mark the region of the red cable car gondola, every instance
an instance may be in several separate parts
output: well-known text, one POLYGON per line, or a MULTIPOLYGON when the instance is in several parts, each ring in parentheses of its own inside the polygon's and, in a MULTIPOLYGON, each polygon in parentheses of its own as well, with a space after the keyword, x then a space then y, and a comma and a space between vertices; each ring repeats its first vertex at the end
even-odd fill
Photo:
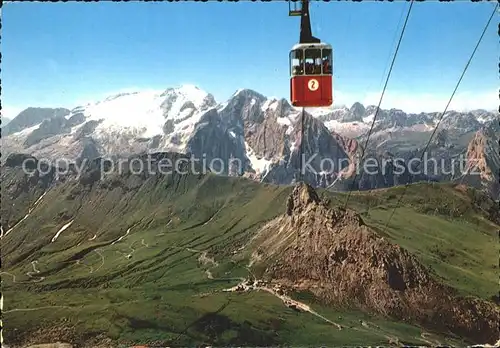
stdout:
POLYGON ((300 42, 292 47, 290 54, 290 97, 292 105, 299 107, 324 107, 332 105, 333 101, 333 85, 332 81, 333 69, 333 53, 332 46, 326 43, 322 43, 319 39, 313 36, 309 16, 309 11, 308 0, 302 0, 300 10, 295 7, 291 10, 291 5, 292 1, 289 1, 290 6, 289 15, 294 16, 301 16, 300 42))

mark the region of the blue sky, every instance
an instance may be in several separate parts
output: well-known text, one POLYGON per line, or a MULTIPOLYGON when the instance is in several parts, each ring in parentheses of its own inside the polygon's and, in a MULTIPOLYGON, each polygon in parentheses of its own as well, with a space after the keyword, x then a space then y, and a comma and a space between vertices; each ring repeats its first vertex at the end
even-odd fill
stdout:
MULTIPOLYGON (((239 88, 252 88, 268 96, 289 97, 288 50, 298 41, 300 19, 288 16, 288 4, 282 0, 269 3, 240 1, 239 3, 152 2, 44 3, 7 3, 2 10, 2 103, 7 117, 28 106, 58 106, 73 107, 84 101, 98 99, 121 90, 161 89, 186 83, 194 84, 214 95, 218 101, 224 101, 239 88)), ((481 32, 494 7, 493 3, 473 3, 468 1, 448 3, 428 1, 414 4, 412 12, 382 107, 398 107, 410 111, 442 111, 481 32)), ((355 101, 377 104, 409 3, 403 2, 364 2, 313 2, 310 7, 314 34, 334 47, 335 103, 349 105, 355 101)), ((498 20, 494 18, 457 94, 454 108, 496 108, 498 104, 498 65, 499 43, 497 33, 498 20)))

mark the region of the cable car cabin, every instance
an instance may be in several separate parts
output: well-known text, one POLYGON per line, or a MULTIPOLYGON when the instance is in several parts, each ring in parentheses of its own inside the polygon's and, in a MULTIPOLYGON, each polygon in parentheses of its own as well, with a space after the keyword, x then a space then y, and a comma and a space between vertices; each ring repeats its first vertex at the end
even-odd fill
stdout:
POLYGON ((333 69, 333 53, 331 45, 324 43, 310 43, 306 44, 298 44, 294 45, 290 53, 291 78, 290 83, 290 97, 292 105, 298 107, 324 107, 332 105, 333 101, 333 95, 332 91, 333 87, 332 81, 333 69))

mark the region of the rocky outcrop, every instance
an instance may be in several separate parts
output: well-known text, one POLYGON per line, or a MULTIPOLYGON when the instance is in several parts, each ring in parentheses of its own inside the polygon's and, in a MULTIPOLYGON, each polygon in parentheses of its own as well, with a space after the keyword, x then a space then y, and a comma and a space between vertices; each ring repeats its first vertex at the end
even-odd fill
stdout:
POLYGON ((101 156, 100 153, 98 146, 95 141, 91 138, 85 138, 84 146, 82 151, 79 157, 77 158, 75 162, 76 166, 80 166, 83 162, 88 161, 86 162, 91 161, 101 156))
POLYGON ((352 178, 356 173, 359 163, 361 157, 363 152, 362 148, 357 140, 345 137, 335 133, 333 135, 348 156, 349 160, 349 165, 340 172, 340 179, 347 178, 352 178))
POLYGON ((475 133, 473 139, 469 142, 466 153, 466 162, 463 176, 456 180, 462 183, 466 183, 472 186, 478 187, 482 187, 496 199, 498 199, 500 194, 500 186, 499 182, 500 170, 500 133, 495 132, 494 126, 490 126, 475 133))
POLYGON ((71 125, 73 125, 80 119, 76 118, 72 118, 71 122, 63 116, 58 116, 43 121, 40 126, 36 129, 25 139, 24 143, 25 147, 29 147, 33 145, 37 144, 43 140, 57 135, 66 133, 70 133, 71 129, 71 125))
POLYGON ((477 119, 474 114, 475 113, 470 112, 462 113, 454 111, 450 111, 444 116, 440 126, 444 129, 451 129, 455 131, 464 132, 475 131, 481 128, 481 123, 477 119))
POLYGON ((362 121, 365 116, 366 111, 364 106, 361 103, 357 102, 353 104, 349 110, 349 111, 350 112, 341 119, 345 122, 362 121))
POLYGON ((2 129, 2 135, 5 136, 18 132, 22 130, 36 125, 47 119, 63 117, 69 114, 70 110, 63 108, 44 108, 30 107, 25 109, 6 125, 2 129))
POLYGON ((220 116, 214 108, 204 115, 196 127, 195 131, 188 141, 187 146, 187 152, 196 160, 204 163, 207 168, 214 172, 226 175, 229 173, 230 163, 238 163, 239 168, 237 171, 242 173, 248 169, 248 160, 246 157, 245 146, 241 136, 237 136, 234 130, 230 130, 222 125, 220 116))
POLYGON ((338 306, 353 307, 408 322, 415 322, 430 329, 445 332, 450 331, 475 343, 494 342, 498 339, 497 323, 500 319, 499 306, 483 300, 459 297, 454 289, 436 282, 431 272, 406 250, 379 236, 365 224, 359 215, 353 211, 327 207, 311 186, 301 184, 296 186, 288 201, 285 214, 268 223, 258 234, 252 245, 257 251, 253 256, 253 262, 256 269, 265 265, 264 278, 273 280, 296 290, 308 290, 324 301, 338 306))
MULTIPOLYGON (((348 157, 338 139, 325 127, 323 123, 305 112, 304 123, 300 122, 301 113, 293 110, 292 106, 284 99, 268 99, 252 90, 241 90, 236 93, 227 104, 217 109, 212 109, 202 116, 188 142, 187 151, 197 157, 204 155, 209 162, 216 158, 227 164, 235 159, 239 163, 240 175, 246 172, 258 180, 270 183, 283 184, 294 182, 300 175, 301 166, 299 152, 301 142, 304 153, 304 180, 316 186, 327 186, 335 179, 339 171, 349 165, 348 157), (302 126, 304 129, 304 142, 300 139, 302 126)), ((212 170, 219 171, 218 167, 212 170)), ((226 165, 224 173, 228 170, 226 165)))
POLYGON ((277 102, 276 109, 267 109, 259 113, 260 117, 255 121, 245 120, 245 138, 250 147, 258 154, 267 159, 276 158, 282 158, 290 155, 290 152, 287 146, 286 146, 289 140, 286 133, 287 131, 287 127, 283 127, 283 124, 278 123, 278 118, 283 118, 288 114, 282 110, 286 108, 287 101, 283 99, 277 102))

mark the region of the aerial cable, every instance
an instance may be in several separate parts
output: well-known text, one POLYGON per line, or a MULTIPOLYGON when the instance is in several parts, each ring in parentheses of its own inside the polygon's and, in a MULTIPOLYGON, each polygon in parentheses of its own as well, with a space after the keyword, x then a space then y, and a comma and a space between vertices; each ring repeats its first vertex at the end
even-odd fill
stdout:
MULTIPOLYGON (((375 114, 365 142, 364 147, 362 147, 362 155, 360 156, 359 165, 363 162, 364 156, 368 145, 369 139, 374 127, 380 108, 385 92, 388 83, 399 49, 407 24, 410 15, 414 0, 411 0, 410 4, 405 20, 398 42, 387 76, 382 92, 375 114)), ((357 170, 352 183, 352 184, 347 196, 344 208, 345 209, 347 208, 348 202, 353 189, 356 182, 356 178, 358 174, 357 170)))
MULTIPOLYGON (((466 65, 460 77, 450 98, 442 114, 441 114, 437 124, 428 141, 424 149, 420 158, 420 162, 422 162, 424 156, 443 118, 448 109, 455 94, 458 89, 465 74, 480 44, 485 34, 498 7, 498 3, 497 3, 483 30, 483 31, 466 65)), ((409 179, 405 186, 401 195, 390 215, 385 226, 384 231, 387 231, 388 226, 396 210, 400 204, 406 192, 407 188, 411 182, 411 172, 409 179)))
POLYGON ((303 159, 305 159, 304 150, 304 142, 305 114, 305 107, 302 107, 301 116, 300 140, 299 151, 299 158, 300 168, 299 181, 302 181, 304 184, 306 179, 305 176, 305 170, 304 166, 303 159))
MULTIPOLYGON (((404 13, 404 8, 403 6, 398 20, 398 21, 395 32, 394 33, 393 38, 391 42, 391 47, 394 47, 398 38, 397 33, 403 19, 404 13)), ((382 85, 384 76, 385 76, 389 66, 390 62, 391 54, 390 55, 391 51, 387 56, 383 72, 381 75, 380 80, 378 84, 378 89, 382 85)), ((368 90, 373 84, 373 80, 367 89, 368 90)))
MULTIPOLYGON (((379 88, 383 81, 383 77, 386 73, 388 69, 390 61, 390 54, 389 54, 386 61, 385 65, 384 70, 379 83, 379 88)), ((402 7, 402 8, 396 28, 399 29, 403 19, 404 13, 404 7, 402 7)), ((397 37, 397 29, 394 33, 394 34, 392 42, 391 47, 394 47, 396 43, 397 37)), ((367 199, 366 204, 367 202, 367 208, 365 214, 369 215, 371 201, 367 199)), ((370 195, 372 192, 372 188, 370 188, 368 194, 370 195)), ((391 140, 392 138, 392 133, 389 133, 389 136, 391 140)), ((382 144, 379 144, 376 149, 381 145, 382 144)))

